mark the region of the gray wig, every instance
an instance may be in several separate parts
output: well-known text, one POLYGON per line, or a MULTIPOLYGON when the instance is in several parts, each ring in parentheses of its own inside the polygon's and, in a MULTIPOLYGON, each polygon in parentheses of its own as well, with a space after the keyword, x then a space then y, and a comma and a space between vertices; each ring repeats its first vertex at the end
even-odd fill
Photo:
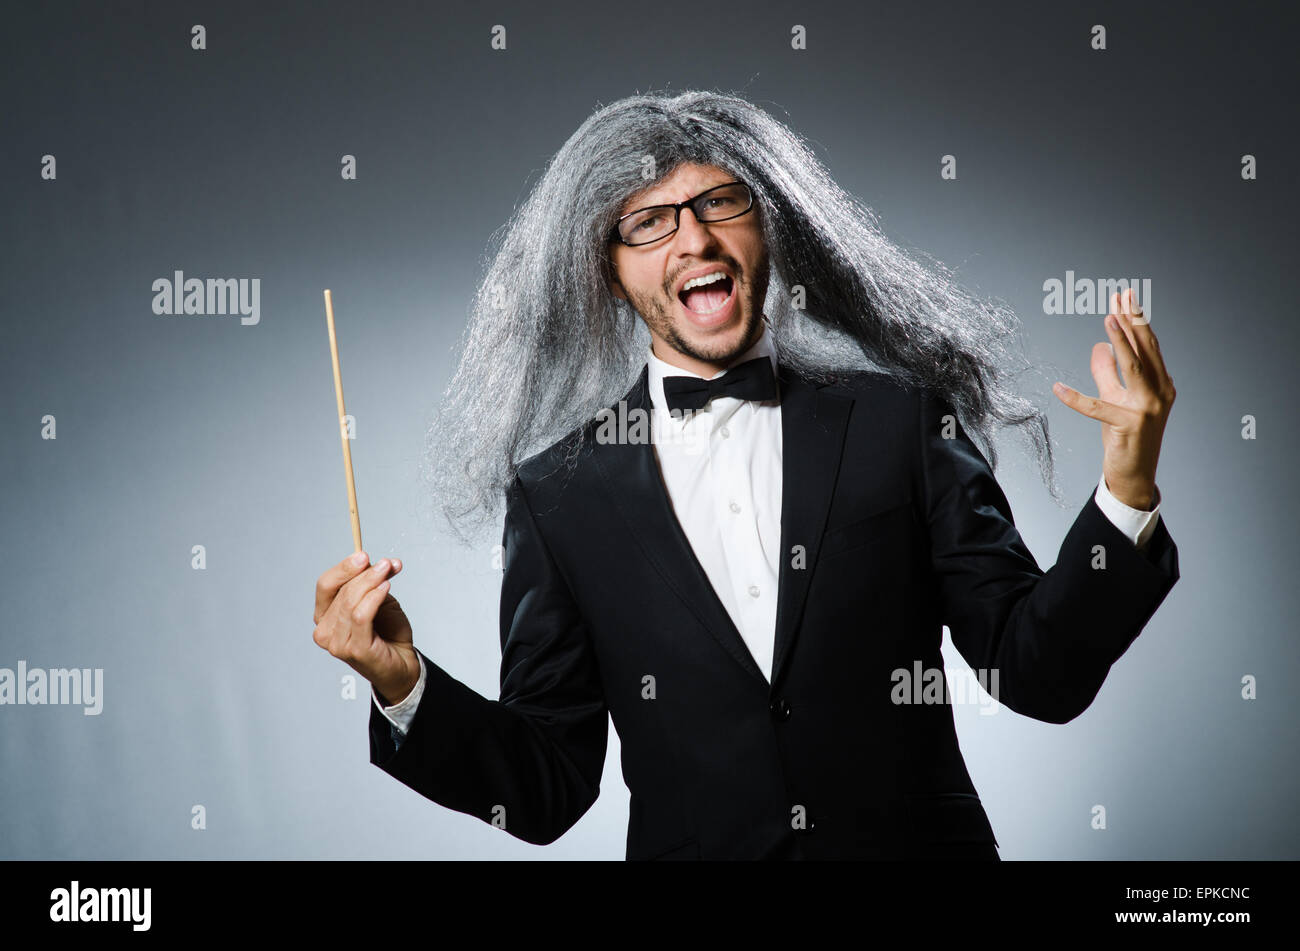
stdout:
POLYGON ((1019 322, 1006 306, 977 298, 956 285, 945 266, 906 251, 883 235, 871 210, 837 186, 816 156, 788 127, 745 99, 711 91, 634 95, 598 109, 562 146, 513 218, 493 235, 495 250, 475 297, 457 371, 430 430, 421 471, 428 492, 462 542, 491 526, 520 462, 574 432, 628 391, 645 363, 650 337, 634 308, 610 292, 609 235, 625 202, 685 162, 716 166, 749 183, 759 206, 772 271, 765 306, 780 363, 814 380, 832 380, 843 371, 876 370, 944 396, 995 467, 994 426, 1017 425, 1028 438, 1053 498, 1059 501, 1046 415, 1006 386, 1004 371, 1028 368, 1012 342, 1019 322), (802 287, 802 307, 791 294, 802 287))

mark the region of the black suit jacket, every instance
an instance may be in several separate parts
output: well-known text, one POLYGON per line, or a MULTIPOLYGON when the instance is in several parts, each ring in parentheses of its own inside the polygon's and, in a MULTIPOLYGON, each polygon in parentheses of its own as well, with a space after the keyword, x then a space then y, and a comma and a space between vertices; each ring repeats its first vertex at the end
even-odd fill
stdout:
MULTIPOLYGON (((1113 663, 1124 653, 1178 578, 1177 550, 1163 519, 1142 552, 1101 513, 1091 492, 1063 542, 1055 565, 1044 574, 1024 544, 986 459, 959 425, 944 438, 945 400, 870 372, 822 386, 780 369, 783 436, 782 559, 772 682, 761 673, 694 554, 667 498, 651 445, 584 441, 571 469, 564 469, 562 443, 526 461, 507 494, 500 621, 502 651, 500 700, 485 699, 424 657, 428 679, 408 734, 395 749, 388 720, 371 704, 370 761, 435 803, 494 823, 529 843, 549 844, 571 827, 598 797, 610 716, 621 739, 623 776, 631 794, 627 859, 997 857, 995 836, 962 758, 949 703, 895 704, 893 671, 941 667, 942 625, 972 669, 998 671, 1001 704, 1034 719, 1064 724, 1089 707, 1113 663)), ((645 371, 626 397, 628 407, 650 408, 645 371)))

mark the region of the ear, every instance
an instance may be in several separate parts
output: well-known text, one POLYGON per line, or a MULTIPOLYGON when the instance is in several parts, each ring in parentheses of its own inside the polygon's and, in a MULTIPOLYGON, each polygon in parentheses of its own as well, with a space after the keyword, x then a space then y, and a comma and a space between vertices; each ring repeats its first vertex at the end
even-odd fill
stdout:
POLYGON ((608 261, 610 265, 608 286, 611 292, 616 297, 623 300, 628 300, 626 293, 617 275, 617 267, 612 258, 608 261))

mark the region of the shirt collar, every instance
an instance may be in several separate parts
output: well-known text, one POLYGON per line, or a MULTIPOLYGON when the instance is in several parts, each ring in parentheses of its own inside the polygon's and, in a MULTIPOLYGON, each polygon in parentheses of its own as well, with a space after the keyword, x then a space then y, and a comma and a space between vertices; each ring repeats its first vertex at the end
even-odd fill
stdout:
MULTIPOLYGON (((701 377, 686 370, 663 361, 654 354, 652 347, 648 352, 648 377, 647 384, 653 406, 657 409, 666 409, 667 403, 663 388, 664 377, 672 376, 701 377)), ((766 356, 771 362, 774 374, 777 368, 776 353, 770 329, 765 318, 761 322, 762 330, 757 340, 745 351, 730 362, 727 369, 761 356, 766 356)), ((725 374, 725 369, 713 375, 702 379, 714 379, 725 374)))

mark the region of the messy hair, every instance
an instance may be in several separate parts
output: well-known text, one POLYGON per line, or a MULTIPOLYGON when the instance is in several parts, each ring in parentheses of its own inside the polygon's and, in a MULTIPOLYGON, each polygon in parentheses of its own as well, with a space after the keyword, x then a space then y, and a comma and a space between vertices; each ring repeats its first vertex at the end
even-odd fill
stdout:
POLYGON ((456 372, 429 431, 421 470, 428 494, 460 540, 469 542, 492 525, 521 461, 582 429, 602 408, 614 404, 637 379, 649 348, 649 333, 631 304, 610 292, 609 236, 625 203, 685 163, 715 166, 748 183, 758 204, 772 271, 764 308, 781 365, 813 380, 828 381, 849 370, 874 370, 943 396, 995 467, 994 433, 999 426, 1017 426, 1027 438, 1051 494, 1059 500, 1046 415, 1011 389, 1012 378, 1028 366, 1015 343, 1019 322, 1010 308, 962 289, 945 266, 886 238, 870 209, 838 186, 812 151, 786 125, 743 98, 715 92, 640 93, 600 108, 562 145, 511 220, 494 234, 485 275, 477 289, 456 372))

